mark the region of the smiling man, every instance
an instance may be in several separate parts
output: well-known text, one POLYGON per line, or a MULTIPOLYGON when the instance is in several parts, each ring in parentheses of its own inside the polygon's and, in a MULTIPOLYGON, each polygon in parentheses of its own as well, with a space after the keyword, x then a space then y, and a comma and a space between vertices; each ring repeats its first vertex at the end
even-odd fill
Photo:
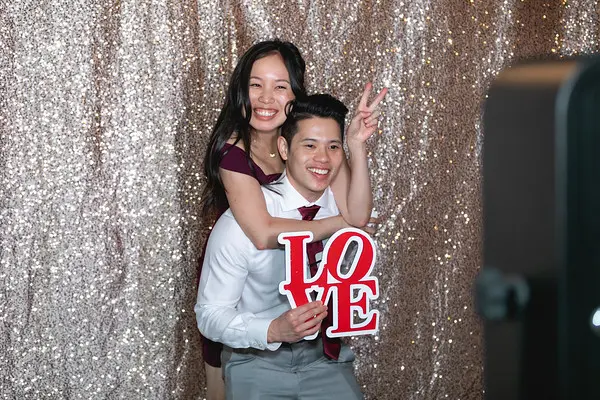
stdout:
MULTIPOLYGON (((354 353, 346 346, 319 335, 317 339, 308 341, 303 338, 319 331, 323 320, 327 317, 327 308, 319 302, 312 302, 291 310, 287 298, 279 293, 278 286, 285 278, 285 261, 283 249, 258 250, 246 236, 228 210, 216 223, 208 241, 195 309, 199 330, 209 339, 224 343, 222 357, 227 399, 361 399, 362 395, 353 373, 354 353)), ((279 181, 263 191, 269 213, 275 217, 300 219, 317 219, 337 215, 338 211, 329 185, 340 169, 344 157, 343 146, 343 130, 347 108, 332 96, 319 94, 293 102, 278 142, 278 149, 286 164, 285 172, 279 181)))

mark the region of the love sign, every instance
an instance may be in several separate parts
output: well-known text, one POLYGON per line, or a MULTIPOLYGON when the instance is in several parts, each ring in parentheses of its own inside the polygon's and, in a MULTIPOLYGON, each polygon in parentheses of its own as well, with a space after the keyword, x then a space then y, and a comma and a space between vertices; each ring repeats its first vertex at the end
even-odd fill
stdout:
MULTIPOLYGON (((375 247, 372 238, 363 231, 355 228, 345 228, 335 233, 326 243, 316 276, 309 276, 306 259, 306 244, 312 241, 312 232, 301 232, 283 233, 278 236, 278 242, 285 246, 286 254, 286 278, 279 286, 279 292, 287 297, 292 307, 295 308, 317 299, 329 305, 328 313, 333 313, 333 325, 327 329, 327 337, 337 337, 372 334, 378 331, 379 319, 379 311, 370 309, 370 301, 378 298, 379 293, 378 278, 370 276, 375 262, 375 247), (347 273, 342 273, 341 266, 349 247, 354 241, 357 245, 357 250, 347 273), (356 312, 361 321, 357 322, 353 319, 356 312)), ((316 334, 305 339, 315 338, 316 334)))

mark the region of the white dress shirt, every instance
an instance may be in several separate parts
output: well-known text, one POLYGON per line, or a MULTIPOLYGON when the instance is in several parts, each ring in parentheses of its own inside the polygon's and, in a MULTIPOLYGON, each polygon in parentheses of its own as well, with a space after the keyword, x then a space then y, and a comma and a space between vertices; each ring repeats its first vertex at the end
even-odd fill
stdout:
MULTIPOLYGON (((267 334, 270 323, 290 308, 287 298, 278 291, 279 283, 285 279, 285 262, 283 249, 258 250, 247 237, 233 217, 231 210, 227 210, 217 221, 209 237, 202 270, 195 310, 199 330, 206 337, 234 348, 278 349, 281 343, 267 343, 267 334)), ((321 206, 315 218, 319 219, 337 215, 339 211, 329 187, 315 203, 308 202, 290 183, 284 173, 282 178, 270 186, 277 192, 262 188, 270 216, 302 220, 298 207, 316 204, 321 206)))

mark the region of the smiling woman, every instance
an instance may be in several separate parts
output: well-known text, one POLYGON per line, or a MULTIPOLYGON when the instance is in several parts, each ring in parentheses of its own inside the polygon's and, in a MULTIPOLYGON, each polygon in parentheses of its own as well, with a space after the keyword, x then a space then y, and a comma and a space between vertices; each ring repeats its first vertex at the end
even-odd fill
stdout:
MULTIPOLYGON (((249 90, 249 95, 252 111, 250 125, 257 134, 277 134, 277 131, 286 119, 285 112, 285 108, 288 103, 295 98, 294 93, 291 88, 289 74, 285 66, 282 56, 278 53, 274 53, 258 60, 253 64, 250 77, 249 90)), ((276 153, 276 149, 273 149, 273 158, 276 153)))
MULTIPOLYGON (((223 107, 209 141, 204 166, 207 182, 203 195, 205 215, 220 216, 228 207, 245 234, 257 249, 278 248, 277 237, 282 232, 311 231, 315 241, 324 239, 348 225, 362 227, 368 222, 372 206, 372 196, 366 156, 366 141, 375 131, 379 114, 375 109, 386 93, 386 88, 368 105, 368 100, 372 87, 368 83, 348 130, 349 164, 343 154, 341 139, 343 121, 339 128, 333 123, 338 140, 335 145, 327 144, 327 153, 335 152, 339 158, 339 172, 330 184, 341 215, 312 221, 276 218, 269 215, 260 186, 277 179, 284 170, 284 160, 278 155, 277 148, 280 129, 286 119, 286 108, 289 102, 306 96, 304 85, 305 62, 296 46, 288 42, 275 40, 256 43, 241 57, 232 75, 223 107)), ((220 369, 221 345, 204 338, 203 352, 206 363, 208 400, 224 398, 220 369)), ((308 165, 315 180, 323 179, 324 164, 308 165)))

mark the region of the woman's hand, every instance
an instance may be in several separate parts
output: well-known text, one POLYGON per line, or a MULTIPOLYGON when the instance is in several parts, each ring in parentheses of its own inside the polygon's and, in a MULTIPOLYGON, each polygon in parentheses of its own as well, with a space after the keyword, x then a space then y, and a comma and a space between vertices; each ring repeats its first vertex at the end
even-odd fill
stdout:
POLYGON ((373 86, 369 81, 366 85, 353 118, 347 130, 346 140, 349 146, 354 143, 361 144, 365 143, 376 131, 380 114, 378 107, 381 102, 385 97, 388 90, 387 88, 383 88, 371 103, 368 103, 373 87, 373 86))

